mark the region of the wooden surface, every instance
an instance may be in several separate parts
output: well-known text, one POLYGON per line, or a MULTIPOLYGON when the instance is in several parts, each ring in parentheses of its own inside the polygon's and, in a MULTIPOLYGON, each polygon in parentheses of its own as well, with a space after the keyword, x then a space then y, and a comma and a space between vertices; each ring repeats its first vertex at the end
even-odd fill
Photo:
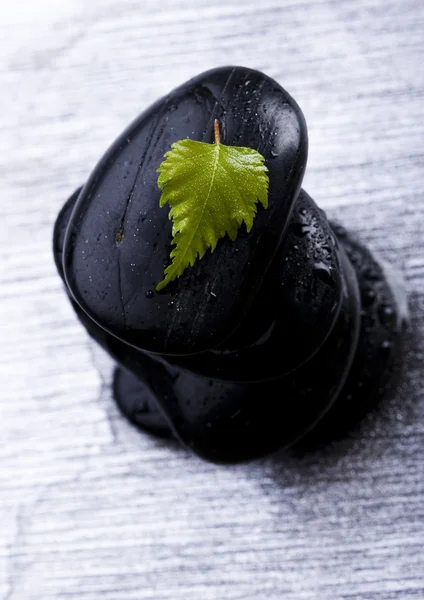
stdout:
POLYGON ((424 224, 424 4, 418 0, 219 1, 193 0, 112 0, 28 0, 0 5, 0 169, 2 180, 0 207, 0 380, 0 599, 5 600, 75 599, 82 600, 339 600, 424 599, 424 224), (110 366, 92 346, 72 312, 54 268, 50 249, 53 221, 64 200, 84 180, 104 150, 130 120, 156 98, 203 69, 230 63, 256 67, 273 76, 297 99, 305 114, 310 134, 310 156, 304 186, 326 211, 360 233, 370 246, 403 270, 407 283, 412 318, 400 386, 353 436, 332 448, 300 458, 282 454, 245 466, 219 467, 207 464, 181 450, 137 433, 116 411, 109 392, 110 366))

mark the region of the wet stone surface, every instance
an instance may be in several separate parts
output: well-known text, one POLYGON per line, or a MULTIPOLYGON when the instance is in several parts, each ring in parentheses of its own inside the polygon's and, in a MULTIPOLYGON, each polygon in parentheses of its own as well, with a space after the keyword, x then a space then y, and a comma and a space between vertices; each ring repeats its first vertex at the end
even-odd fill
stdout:
POLYGON ((270 259, 278 248, 294 201, 299 191, 307 156, 307 132, 303 115, 294 100, 274 80, 256 71, 240 67, 226 67, 207 72, 194 78, 159 100, 136 119, 114 143, 98 164, 80 194, 68 227, 64 248, 64 268, 68 285, 79 305, 101 326, 124 341, 146 350, 159 353, 185 355, 214 347, 230 336, 250 307, 269 267, 270 259), (213 123, 215 118, 221 122, 221 143, 255 148, 264 155, 270 176, 269 209, 259 211, 253 228, 248 236, 243 229, 234 244, 227 239, 161 293, 154 292, 169 261, 171 229, 167 208, 159 208, 160 191, 157 185, 157 169, 174 141, 186 138, 208 142, 213 141, 213 123), (171 302, 176 310, 168 310, 171 302))
POLYGON ((86 185, 72 196, 57 218, 54 236, 55 261, 77 314, 87 331, 122 367, 115 373, 114 396, 125 415, 139 426, 159 436, 174 436, 204 459, 228 463, 252 459, 293 444, 306 435, 307 443, 322 443, 348 429, 364 415, 382 393, 399 347, 400 331, 396 303, 381 268, 368 251, 340 226, 330 227, 325 214, 300 187, 306 160, 307 144, 306 127, 299 107, 279 85, 261 73, 241 68, 222 68, 200 75, 167 95, 142 114, 115 142, 93 172, 86 185), (270 175, 270 208, 259 212, 251 234, 241 233, 235 243, 226 238, 161 294, 154 291, 170 252, 170 226, 166 210, 160 209, 156 168, 173 141, 187 137, 210 142, 213 118, 221 120, 224 143, 254 147, 264 154, 270 175))

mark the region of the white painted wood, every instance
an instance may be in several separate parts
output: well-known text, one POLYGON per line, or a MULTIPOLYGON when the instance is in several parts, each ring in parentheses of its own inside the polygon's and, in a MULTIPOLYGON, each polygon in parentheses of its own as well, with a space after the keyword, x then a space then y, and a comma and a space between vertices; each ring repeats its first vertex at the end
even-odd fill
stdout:
POLYGON ((282 600, 404 600, 424 598, 424 285, 424 4, 418 0, 292 1, 120 0, 23 0, 13 3, 0 1, 0 172, 3 180, 0 204, 0 432, 0 598, 4 600, 76 599, 81 600, 282 600), (50 255, 53 221, 64 200, 87 176, 104 150, 126 124, 152 101, 199 71, 229 63, 256 67, 277 78, 302 106, 310 129, 310 155, 305 187, 322 207, 360 233, 370 246, 402 269, 407 280, 412 318, 401 385, 355 435, 327 451, 296 459, 284 454, 245 466, 219 467, 203 463, 186 452, 138 434, 120 417, 110 398, 107 368, 92 349, 63 292, 50 255))

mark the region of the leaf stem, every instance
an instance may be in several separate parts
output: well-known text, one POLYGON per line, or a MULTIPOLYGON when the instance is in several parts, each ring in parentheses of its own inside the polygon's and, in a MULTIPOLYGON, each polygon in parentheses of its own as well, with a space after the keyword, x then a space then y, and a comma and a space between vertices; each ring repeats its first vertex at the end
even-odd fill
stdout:
POLYGON ((214 132, 215 144, 219 145, 220 143, 220 128, 218 119, 215 119, 214 122, 214 132))

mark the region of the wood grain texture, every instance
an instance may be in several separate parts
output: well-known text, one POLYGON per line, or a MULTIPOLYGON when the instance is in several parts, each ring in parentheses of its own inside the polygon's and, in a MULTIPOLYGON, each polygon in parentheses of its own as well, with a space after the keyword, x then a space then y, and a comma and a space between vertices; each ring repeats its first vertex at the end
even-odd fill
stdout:
POLYGON ((424 199, 424 4, 415 0, 224 1, 178 0, 27 1, 0 4, 0 170, 3 182, 0 206, 0 382, 0 598, 4 600, 74 599, 85 600, 185 600, 189 598, 241 600, 403 600, 424 598, 424 199), (104 150, 130 120, 156 98, 201 70, 230 63, 255 67, 276 78, 301 104, 310 130, 310 155, 304 187, 329 214, 360 233, 370 246, 402 269, 407 281, 412 318, 400 384, 354 435, 330 449, 299 458, 284 453, 245 466, 219 467, 203 463, 183 450, 138 434, 116 411, 110 396, 110 363, 92 347, 72 312, 54 268, 51 253, 52 225, 62 203, 85 179, 104 150))

